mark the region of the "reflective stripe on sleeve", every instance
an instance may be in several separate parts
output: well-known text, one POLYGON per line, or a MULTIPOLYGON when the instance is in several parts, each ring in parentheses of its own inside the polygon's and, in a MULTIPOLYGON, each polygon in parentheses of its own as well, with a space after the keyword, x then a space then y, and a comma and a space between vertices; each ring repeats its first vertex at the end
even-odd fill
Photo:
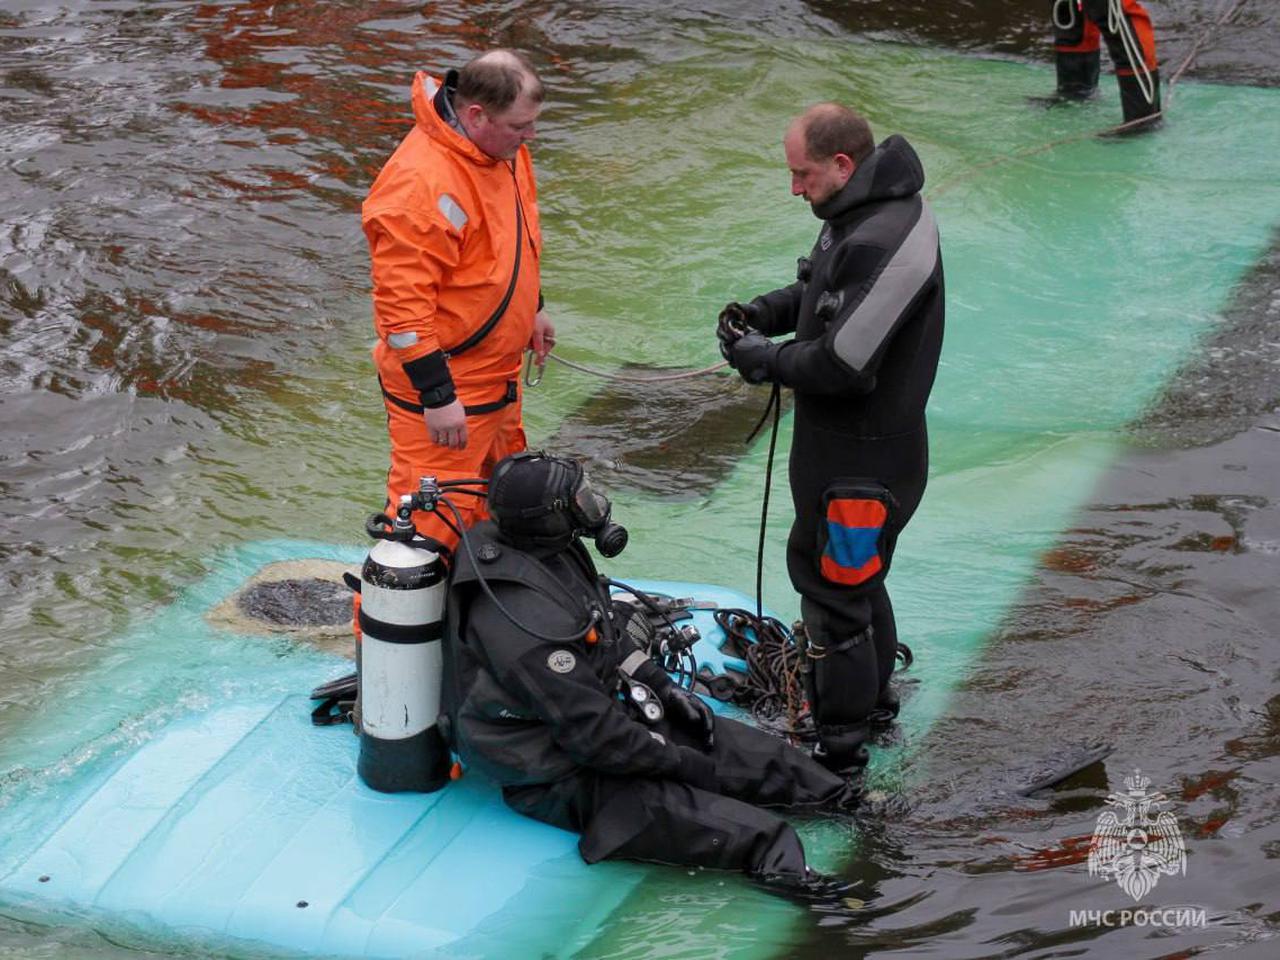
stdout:
POLYGON ((438 208, 455 229, 461 231, 469 219, 466 213, 452 196, 446 193, 441 195, 438 202, 438 208))

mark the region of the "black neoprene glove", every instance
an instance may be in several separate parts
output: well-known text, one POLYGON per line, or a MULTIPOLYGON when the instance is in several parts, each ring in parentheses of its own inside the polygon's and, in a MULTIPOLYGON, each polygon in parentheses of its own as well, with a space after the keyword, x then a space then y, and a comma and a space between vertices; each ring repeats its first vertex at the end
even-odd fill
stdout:
POLYGON ((726 360, 730 360, 730 352, 733 345, 740 337, 757 328, 759 308, 754 302, 743 304, 735 301, 727 304, 719 314, 716 333, 720 343, 720 351, 726 360))
POLYGON ((675 727, 699 738, 703 751, 710 751, 714 746, 714 714, 706 703, 697 695, 673 683, 660 696, 667 720, 675 727))
POLYGON ((759 333, 752 331, 737 339, 730 348, 729 363, 747 383, 758 384, 775 379, 776 358, 781 347, 759 333))

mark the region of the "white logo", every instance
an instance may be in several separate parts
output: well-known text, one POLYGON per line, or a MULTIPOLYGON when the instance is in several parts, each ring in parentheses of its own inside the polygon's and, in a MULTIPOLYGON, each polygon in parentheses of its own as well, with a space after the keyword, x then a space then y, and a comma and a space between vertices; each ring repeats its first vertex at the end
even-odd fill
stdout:
POLYGON ((1169 800, 1161 793, 1146 791, 1151 781, 1135 768, 1134 776, 1125 778, 1127 794, 1112 793, 1106 801, 1110 806, 1122 808, 1122 815, 1109 809, 1100 815, 1091 842, 1088 863, 1089 874, 1115 879, 1124 891, 1137 901, 1155 888, 1160 875, 1186 874, 1186 851, 1176 819, 1170 811, 1158 809, 1169 800), (1152 817, 1153 807, 1158 813, 1152 817))
POLYGON ((557 650, 548 655, 547 662, 548 667, 553 671, 560 674, 568 674, 576 667, 576 659, 572 652, 564 650, 557 650))
POLYGON ((828 250, 832 245, 833 237, 830 226, 826 226, 820 236, 820 248, 824 251, 828 250))

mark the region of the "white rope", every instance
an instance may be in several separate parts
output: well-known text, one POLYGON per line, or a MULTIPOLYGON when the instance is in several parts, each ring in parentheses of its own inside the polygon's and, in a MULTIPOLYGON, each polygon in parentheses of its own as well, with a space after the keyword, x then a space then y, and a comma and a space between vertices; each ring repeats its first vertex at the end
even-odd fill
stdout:
POLYGON ((1055 0, 1052 12, 1054 26, 1063 31, 1068 31, 1074 28, 1076 21, 1076 6, 1077 0, 1055 0), (1064 23, 1058 11, 1064 7, 1067 11, 1068 16, 1064 23))
MULTIPOLYGON (((670 374, 660 374, 649 376, 634 376, 598 369, 571 361, 549 352, 547 358, 572 369, 611 381, 643 384, 679 381, 716 372, 728 366, 728 361, 723 361, 707 367, 670 374)), ((524 378, 527 386, 537 386, 542 380, 542 370, 534 377, 532 371, 532 352, 526 355, 524 378)))
POLYGON ((597 369, 573 362, 550 353, 548 359, 554 360, 570 368, 612 381, 635 383, 651 383, 679 381, 715 372, 727 366, 726 360, 704 368, 672 374, 645 376, 633 376, 597 369))
POLYGON ((1148 104, 1154 104, 1155 90, 1152 74, 1146 63, 1145 54, 1133 32, 1132 26, 1123 9, 1123 0, 1108 0, 1108 27, 1110 32, 1119 34, 1122 45, 1133 69, 1135 79, 1144 98, 1148 104))
POLYGON ((1243 7, 1245 0, 1237 0, 1233 3, 1229 0, 1222 0, 1216 11, 1222 11, 1206 29, 1200 34, 1188 55, 1169 81, 1170 89, 1174 85, 1185 71, 1190 68, 1215 29, 1233 20, 1237 12, 1243 7), (1227 9, 1229 2, 1231 6, 1227 9))

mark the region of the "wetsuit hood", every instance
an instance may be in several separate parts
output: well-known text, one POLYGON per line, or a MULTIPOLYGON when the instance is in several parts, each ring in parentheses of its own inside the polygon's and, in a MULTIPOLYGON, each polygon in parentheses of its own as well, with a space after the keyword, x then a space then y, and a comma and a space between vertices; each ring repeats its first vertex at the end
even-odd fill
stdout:
POLYGON ((895 134, 885 140, 859 165, 843 188, 827 200, 813 206, 814 214, 824 221, 836 219, 856 208, 868 203, 908 197, 917 193, 923 188, 925 178, 922 164, 916 152, 903 136, 895 134))

